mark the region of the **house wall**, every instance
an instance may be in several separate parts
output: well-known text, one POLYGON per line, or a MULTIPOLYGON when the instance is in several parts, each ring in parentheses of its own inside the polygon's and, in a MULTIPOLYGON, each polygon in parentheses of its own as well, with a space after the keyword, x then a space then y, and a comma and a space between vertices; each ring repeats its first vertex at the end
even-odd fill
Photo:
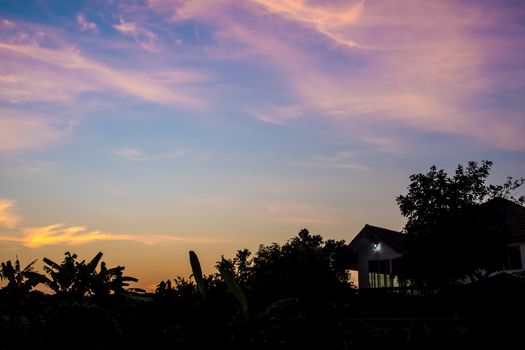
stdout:
POLYGON ((375 249, 374 244, 370 239, 363 237, 358 244, 359 248, 358 255, 358 288, 370 288, 369 277, 368 262, 371 260, 385 260, 389 259, 392 260, 401 257, 401 254, 397 252, 381 241, 377 250, 375 249))

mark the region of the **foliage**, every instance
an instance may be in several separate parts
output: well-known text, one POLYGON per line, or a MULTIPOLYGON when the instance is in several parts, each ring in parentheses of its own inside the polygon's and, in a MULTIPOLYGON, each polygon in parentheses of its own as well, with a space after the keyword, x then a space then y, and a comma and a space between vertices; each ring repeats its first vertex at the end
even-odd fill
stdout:
POLYGON ((261 245, 253 258, 250 258, 251 253, 246 249, 238 251, 234 259, 222 259, 218 264, 218 268, 226 268, 231 270, 239 284, 247 290, 260 306, 285 298, 315 299, 319 300, 336 298, 350 288, 349 274, 348 270, 351 259, 351 253, 344 241, 324 240, 320 235, 312 235, 304 228, 298 235, 282 245, 275 243, 266 246, 261 245))
POLYGON ((514 180, 510 178, 502 185, 487 185, 486 181, 493 163, 485 160, 479 165, 471 160, 466 167, 458 165, 453 176, 449 176, 443 169, 438 170, 436 166, 432 166, 429 172, 411 175, 407 194, 398 196, 396 200, 402 214, 408 219, 404 229, 406 236, 406 249, 403 259, 404 277, 419 285, 436 286, 445 286, 468 277, 478 279, 502 267, 505 251, 505 229, 500 214, 487 204, 491 200, 502 196, 517 203, 523 203, 525 196, 515 196, 516 190, 524 183, 524 179, 514 180))
POLYGON ((34 287, 43 282, 44 276, 34 271, 33 266, 36 261, 35 259, 22 270, 17 256, 14 266, 10 260, 1 263, 0 275, 0 279, 9 281, 5 288, 4 286, 3 293, 10 295, 23 295, 29 293, 34 287))
POLYGON ((196 282, 197 287, 203 298, 207 297, 206 296, 206 287, 202 272, 201 266, 198 257, 194 251, 190 251, 189 254, 190 262, 193 274, 193 276, 196 282))
POLYGON ((231 270, 227 268, 223 267, 219 269, 220 273, 223 279, 226 283, 230 292, 234 295, 238 302, 240 306, 244 316, 245 320, 248 321, 251 319, 251 314, 248 301, 246 296, 243 290, 236 280, 231 270))
POLYGON ((56 295, 73 297, 75 299, 80 299, 86 295, 92 295, 98 298, 102 298, 112 293, 119 294, 125 291, 124 287, 130 286, 128 282, 138 282, 136 278, 123 275, 124 267, 120 266, 111 268, 107 268, 105 262, 102 261, 100 271, 95 271, 103 255, 100 251, 92 260, 87 263, 83 260, 77 262, 77 255, 66 251, 64 260, 59 264, 47 258, 42 261, 48 266, 44 266, 44 271, 50 276, 45 278, 44 282, 56 295))
POLYGON ((21 316, 25 314, 31 322, 35 320, 34 311, 31 306, 30 297, 30 293, 36 286, 44 281, 44 276, 34 271, 33 266, 36 260, 33 261, 24 268, 22 270, 18 257, 17 257, 14 266, 10 260, 1 263, 0 274, 0 279, 8 281, 7 285, 1 290, 1 294, 6 298, 8 308, 10 309, 10 320, 13 322, 18 322, 21 316))

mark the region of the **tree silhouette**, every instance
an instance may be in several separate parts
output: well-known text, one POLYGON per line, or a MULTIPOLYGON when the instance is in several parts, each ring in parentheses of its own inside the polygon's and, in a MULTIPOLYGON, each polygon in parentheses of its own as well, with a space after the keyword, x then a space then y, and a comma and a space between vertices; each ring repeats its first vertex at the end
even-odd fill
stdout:
POLYGON ((22 270, 17 256, 14 266, 10 260, 1 263, 0 274, 0 279, 9 281, 8 283, 1 291, 2 295, 4 295, 7 301, 8 306, 11 311, 11 321, 17 323, 22 315, 25 314, 31 321, 35 320, 30 302, 30 293, 36 286, 44 281, 44 276, 34 271, 33 266, 36 260, 33 261, 24 268, 22 270))
POLYGON ((80 299, 87 295, 92 295, 99 299, 107 296, 110 294, 121 294, 129 284, 128 282, 138 282, 136 278, 122 275, 125 267, 119 266, 107 269, 106 262, 101 263, 100 271, 97 272, 96 269, 104 253, 100 252, 87 263, 83 260, 79 262, 77 260, 77 255, 66 251, 64 261, 59 264, 47 258, 43 260, 47 265, 43 267, 49 277, 45 279, 45 284, 58 295, 71 297, 75 299, 80 299))
POLYGON ((514 197, 516 190, 524 183, 525 179, 514 180, 510 178, 502 185, 485 185, 493 162, 484 161, 479 165, 471 160, 466 167, 458 165, 453 176, 449 176, 443 169, 438 170, 436 166, 432 166, 429 172, 411 175, 407 194, 398 196, 396 200, 402 214, 408 219, 404 229, 406 236, 406 251, 402 260, 404 277, 419 285, 434 286, 445 286, 468 277, 475 280, 489 273, 502 268, 505 253, 506 231, 501 215, 488 203, 495 198, 503 196, 514 202, 523 203, 524 196, 514 197))
POLYGON ((344 241, 325 240, 319 235, 311 235, 308 230, 302 229, 298 235, 282 245, 275 243, 266 246, 261 245, 252 259, 249 249, 239 250, 235 258, 231 259, 223 259, 218 263, 217 268, 231 270, 241 286, 254 296, 252 300, 257 300, 261 306, 286 298, 299 298, 307 300, 314 300, 333 299, 350 288, 349 273, 348 269, 351 261, 351 253, 344 241))

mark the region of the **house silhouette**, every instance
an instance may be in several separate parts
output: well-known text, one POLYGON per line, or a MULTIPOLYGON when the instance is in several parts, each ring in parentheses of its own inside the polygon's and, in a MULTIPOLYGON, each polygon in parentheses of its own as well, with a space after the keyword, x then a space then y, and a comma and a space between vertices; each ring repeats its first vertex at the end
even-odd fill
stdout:
MULTIPOLYGON (((355 256, 351 269, 358 271, 358 288, 378 288, 399 287, 404 286, 398 277, 400 270, 400 259, 403 255, 404 249, 405 234, 401 232, 366 224, 348 245, 355 256)), ((502 264, 499 272, 516 273, 525 271, 525 207, 509 200, 502 198, 495 198, 482 205, 497 213, 501 216, 508 239, 506 243, 506 257, 502 264)))

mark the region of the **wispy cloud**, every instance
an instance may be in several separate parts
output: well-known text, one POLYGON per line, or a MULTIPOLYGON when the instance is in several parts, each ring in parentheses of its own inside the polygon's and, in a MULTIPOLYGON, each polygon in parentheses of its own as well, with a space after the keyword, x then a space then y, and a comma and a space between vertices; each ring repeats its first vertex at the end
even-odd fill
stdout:
POLYGON ((155 33, 147 29, 136 23, 131 22, 127 22, 121 17, 119 23, 112 26, 116 30, 125 35, 132 36, 140 45, 144 49, 151 52, 156 53, 159 51, 157 45, 158 39, 155 33))
POLYGON ((89 31, 98 32, 98 28, 96 24, 93 22, 88 21, 82 13, 79 13, 76 18, 79 26, 80 30, 85 31, 89 31))
POLYGON ((147 155, 142 151, 137 149, 129 148, 124 148, 112 152, 110 153, 118 157, 120 157, 131 160, 142 160, 147 155))
POLYGON ((121 18, 119 24, 117 24, 113 25, 113 28, 124 34, 136 34, 137 30, 137 28, 135 24, 130 22, 127 22, 121 18))
POLYGON ((299 120, 304 117, 305 113, 304 107, 300 106, 286 106, 282 107, 271 107, 266 111, 249 111, 255 118, 263 122, 271 124, 280 125, 286 126, 291 124, 295 121, 299 120))
POLYGON ((148 245, 175 242, 216 243, 221 241, 216 239, 189 237, 184 237, 172 235, 148 235, 126 234, 114 234, 96 230, 90 230, 83 226, 69 226, 62 223, 38 227, 21 228, 21 235, 4 235, 0 234, 0 241, 18 242, 30 248, 37 248, 50 245, 79 245, 96 242, 109 241, 121 241, 134 242, 148 245))
POLYGON ((0 199, 0 225, 5 227, 11 229, 17 226, 21 219, 15 212, 15 201, 8 199, 0 199))
POLYGON ((266 207, 267 214, 271 220, 284 223, 304 225, 329 224, 344 224, 345 222, 341 218, 344 213, 343 209, 311 204, 291 202, 279 202, 268 204, 266 207))
MULTIPOLYGON (((17 74, 10 75, 10 82, 13 88, 22 90, 23 94, 28 96, 27 100, 42 98, 46 100, 55 96, 52 91, 44 91, 40 86, 45 83, 51 84, 54 89, 60 89, 58 100, 64 100, 60 92, 64 92, 66 96, 73 97, 68 91, 75 93, 92 90, 110 90, 135 96, 145 100, 167 105, 192 106, 202 106, 203 103, 194 97, 162 84, 157 84, 149 79, 147 72, 139 73, 122 71, 108 66, 83 56, 77 49, 55 49, 16 44, 0 43, 0 49, 20 55, 12 59, 28 59, 23 66, 28 70, 17 70, 17 74), (51 69, 44 69, 45 65, 34 69, 35 62, 40 62, 51 66, 51 69), (46 76, 42 79, 38 79, 41 69, 46 76), (35 73, 36 78, 31 79, 31 73, 35 73)), ((187 81, 195 81, 196 73, 185 73, 180 70, 178 77, 187 81)), ((9 86, 2 94, 9 99, 9 86)))
POLYGON ((123 241, 140 243, 149 245, 176 242, 214 243, 223 242, 223 240, 203 237, 186 237, 174 235, 169 235, 121 234, 117 234, 106 232, 99 230, 90 230, 86 226, 78 225, 69 225, 62 223, 53 224, 35 227, 20 227, 21 217, 16 214, 15 201, 7 199, 0 199, 0 227, 3 226, 9 230, 0 230, 0 241, 16 242, 20 243, 29 248, 38 248, 43 246, 56 245, 80 245, 94 242, 111 241, 123 241))
MULTIPOLYGON (((332 120, 355 138, 375 138, 374 130, 386 123, 422 133, 448 133, 464 139, 479 141, 487 145, 508 149, 523 149, 525 126, 521 121, 513 126, 515 131, 504 137, 500 115, 509 113, 506 107, 493 102, 489 112, 486 97, 504 90, 519 94, 523 81, 525 43, 519 39, 525 32, 525 28, 518 25, 518 11, 489 3, 477 4, 461 2, 419 1, 358 1, 329 3, 325 2, 260 0, 239 4, 233 1, 213 1, 174 3, 158 0, 149 4, 161 11, 171 11, 173 21, 192 20, 214 25, 216 42, 210 44, 209 52, 213 52, 213 46, 220 48, 228 47, 244 49, 243 60, 251 60, 267 68, 270 63, 282 74, 281 90, 297 100, 291 103, 303 107, 303 116, 314 115, 332 120), (520 84, 512 83, 518 78, 520 84)), ((286 124, 290 121, 266 110, 253 114, 262 121, 275 124, 286 124)))
POLYGON ((347 152, 341 151, 332 156, 324 156, 318 155, 314 156, 309 159, 302 161, 298 161, 293 164, 297 166, 320 168, 334 168, 354 170, 363 171, 367 172, 371 170, 368 167, 361 164, 356 160, 353 152, 347 152))
POLYGON ((0 108, 0 152, 11 151, 32 150, 47 146, 61 143, 66 141, 74 125, 72 120, 62 120, 56 117, 51 117, 37 114, 30 112, 22 112, 12 109, 0 108))
POLYGON ((4 167, 0 171, 0 175, 6 175, 10 176, 17 175, 40 174, 47 173, 51 173, 57 169, 57 163, 53 162, 35 160, 11 159, 11 162, 6 162, 4 167))
POLYGON ((188 154, 190 151, 182 149, 156 153, 150 153, 134 148, 121 148, 109 153, 115 156, 123 158, 128 160, 145 161, 159 159, 180 157, 188 154))
POLYGON ((290 20, 299 22, 310 27, 339 44, 345 45, 349 47, 355 47, 359 46, 354 40, 350 39, 347 33, 348 27, 356 22, 362 15, 364 8, 364 2, 363 0, 348 4, 343 8, 338 7, 332 8, 326 6, 327 4, 323 3, 324 7, 312 5, 306 1, 302 0, 281 1, 277 0, 254 0, 254 2, 260 5, 271 13, 281 15, 290 20))
POLYGON ((15 27, 15 23, 9 20, 5 19, 1 19, 0 22, 1 26, 5 28, 13 28, 15 27))

